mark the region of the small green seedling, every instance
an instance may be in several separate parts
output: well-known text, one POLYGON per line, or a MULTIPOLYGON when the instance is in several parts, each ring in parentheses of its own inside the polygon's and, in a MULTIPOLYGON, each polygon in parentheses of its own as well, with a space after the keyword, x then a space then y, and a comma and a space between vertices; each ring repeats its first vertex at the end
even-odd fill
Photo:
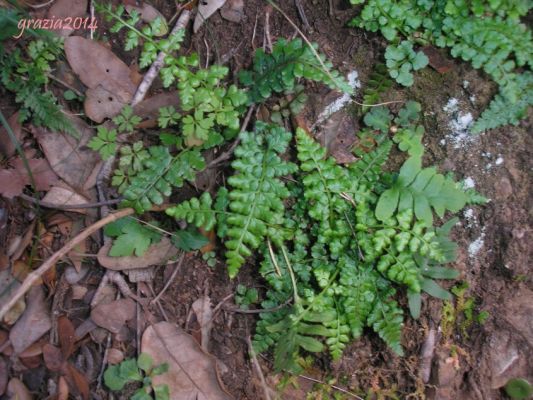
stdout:
POLYGON ((251 304, 254 304, 258 302, 258 293, 257 289, 253 288, 248 288, 240 283, 236 289, 235 299, 236 303, 242 308, 240 309, 247 310, 251 304))
POLYGON ((109 130, 103 126, 99 126, 97 129, 97 135, 92 138, 88 143, 88 147, 96 151, 98 151, 103 160, 107 160, 115 154, 117 147, 116 141, 117 137, 117 133, 116 129, 109 130))
POLYGON ((113 122, 117 125, 120 132, 125 132, 129 133, 133 132, 135 126, 141 122, 141 118, 133 113, 133 108, 127 104, 122 110, 120 114, 113 118, 113 122))
POLYGON ((141 353, 137 359, 127 359, 116 365, 109 366, 104 373, 104 381, 107 387, 114 391, 122 390, 127 383, 134 382, 142 382, 142 388, 138 389, 131 398, 131 400, 167 400, 170 398, 168 384, 152 386, 152 380, 154 376, 160 375, 168 371, 168 363, 163 363, 153 368, 153 360, 151 356, 145 353, 141 353))
POLYGON ((510 380, 509 380, 505 386, 505 390, 508 395, 513 399, 521 400, 530 398, 533 394, 533 389, 530 383, 526 379, 520 378, 515 378, 510 380))
POLYGON ((214 251, 209 251, 211 252, 207 252, 202 255, 202 259, 206 262, 209 267, 214 268, 216 264, 216 255, 214 251))
POLYGON ((385 54, 386 64, 389 69, 390 76, 396 80, 400 84, 404 86, 412 86, 414 82, 412 71, 418 70, 428 65, 429 61, 428 57, 422 51, 416 52, 414 51, 412 42, 406 41, 402 41, 398 46, 390 45, 387 48, 385 54))

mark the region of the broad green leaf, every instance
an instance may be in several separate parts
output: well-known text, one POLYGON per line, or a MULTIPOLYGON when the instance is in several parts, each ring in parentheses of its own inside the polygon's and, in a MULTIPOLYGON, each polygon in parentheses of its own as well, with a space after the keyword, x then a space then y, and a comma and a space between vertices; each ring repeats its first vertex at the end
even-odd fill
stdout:
POLYGON ((382 221, 386 220, 392 216, 398 205, 399 198, 400 192, 398 188, 394 187, 389 189, 382 193, 377 204, 375 214, 378 219, 382 221))
POLYGON ((460 275, 459 271, 452 268, 444 267, 426 267, 422 269, 422 274, 427 277, 435 279, 456 279, 460 275))
POLYGON ((120 376, 120 371, 118 365, 110 365, 104 373, 104 382, 107 387, 112 390, 122 390, 122 389, 128 381, 128 380, 120 376))
POLYGON ((209 239, 205 236, 200 233, 197 229, 192 229, 188 228, 190 229, 176 231, 171 238, 172 243, 177 247, 185 251, 190 251, 197 250, 209 243, 209 239))
POLYGON ((137 364, 140 369, 146 372, 148 372, 151 368, 153 364, 153 360, 151 356, 145 353, 140 353, 137 359, 137 364))
POLYGON ((430 279, 424 279, 422 282, 422 290, 423 290, 430 295, 437 298, 444 300, 451 300, 452 298, 451 294, 446 290, 439 286, 434 280, 430 279))
POLYGON ((297 344, 306 350, 310 352, 319 352, 323 351, 324 347, 324 346, 321 342, 314 338, 307 336, 297 335, 296 338, 297 344))
POLYGON ((420 315, 421 307, 421 294, 408 290, 407 295, 408 299, 408 303, 411 316, 415 319, 418 319, 420 315))
POLYGON ((398 184, 403 187, 406 187, 413 182, 417 175, 421 169, 421 157, 410 157, 402 166, 400 169, 398 179, 398 184))
POLYGON ((142 375, 140 374, 139 369, 137 365, 137 361, 134 359, 127 359, 119 364, 119 373, 120 377, 128 381, 142 381, 143 379, 142 375))
POLYGON ((170 396, 169 388, 168 385, 164 384, 165 385, 157 385, 153 387, 155 396, 155 400, 169 400, 170 396))

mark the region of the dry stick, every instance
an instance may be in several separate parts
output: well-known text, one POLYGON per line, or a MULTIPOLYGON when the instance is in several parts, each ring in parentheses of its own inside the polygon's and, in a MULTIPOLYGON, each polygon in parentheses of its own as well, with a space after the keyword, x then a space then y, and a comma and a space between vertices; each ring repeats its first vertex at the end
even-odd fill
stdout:
POLYGON ((120 199, 113 199, 104 201, 88 203, 78 204, 65 204, 65 205, 43 201, 27 195, 25 194, 19 194, 18 197, 38 205, 41 207, 54 209, 65 210, 72 210, 92 208, 100 207, 108 205, 112 205, 117 204, 122 201, 121 197, 120 199))
MULTIPOLYGON (((160 70, 164 64, 164 59, 167 55, 165 52, 161 51, 147 72, 144 76, 143 80, 139 86, 132 100, 131 105, 133 106, 142 101, 152 84, 154 80, 157 76, 160 70)), ((183 10, 175 25, 170 34, 169 37, 177 33, 180 29, 184 29, 190 19, 191 12, 188 10, 183 10)))
MULTIPOLYGON (((357 395, 347 390, 337 386, 333 385, 329 385, 332 388, 338 391, 348 395, 356 399, 360 400, 364 400, 364 399, 357 395)), ((297 376, 316 383, 328 385, 327 383, 311 377, 308 377, 303 375, 299 375, 297 376)))
POLYGON ((265 11, 265 32, 268 49, 271 53, 273 48, 272 41, 270 33, 270 26, 269 21, 271 12, 271 8, 267 6, 266 10, 265 11))
POLYGON ((31 288, 33 284, 37 282, 42 275, 50 269, 64 256, 96 231, 110 223, 124 217, 134 213, 134 209, 130 208, 126 208, 111 214, 91 225, 68 242, 59 250, 46 260, 38 269, 31 272, 14 294, 0 309, 0 321, 5 315, 18 300, 23 297, 26 292, 31 288))
POLYGON ((253 364, 259 376, 266 400, 271 400, 269 389, 266 382, 265 378, 258 361, 249 335, 246 338, 249 353, 252 360, 252 364, 253 364))
MULTIPOLYGON (((211 161, 207 166, 206 169, 209 169, 215 167, 219 164, 229 159, 233 152, 240 142, 240 138, 237 138, 228 150, 224 152, 219 156, 211 161)), ((250 120, 255 107, 254 105, 251 105, 248 110, 247 114, 241 126, 239 133, 240 134, 245 131, 248 124, 250 120)))
POLYGON ((171 276, 167 281, 163 288, 159 293, 150 303, 152 304, 159 301, 162 296, 171 284, 175 278, 177 274, 180 269, 184 259, 185 253, 186 252, 182 252, 182 253, 173 272, 171 276))
POLYGON ((306 31, 311 33, 314 31, 313 30, 309 24, 309 23, 306 16, 305 11, 302 4, 301 5, 301 0, 294 0, 294 2, 298 12, 300 18, 305 27, 306 31))

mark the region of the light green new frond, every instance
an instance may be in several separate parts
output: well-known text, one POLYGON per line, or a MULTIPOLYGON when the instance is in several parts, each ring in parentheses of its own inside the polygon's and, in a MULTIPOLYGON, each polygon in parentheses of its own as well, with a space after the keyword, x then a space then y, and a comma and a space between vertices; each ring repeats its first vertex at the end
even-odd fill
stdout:
POLYGON ((209 192, 205 191, 200 198, 193 198, 178 205, 166 210, 166 214, 173 217, 178 220, 185 220, 189 223, 193 223, 195 226, 204 228, 207 231, 212 230, 216 223, 216 215, 214 210, 212 210, 212 204, 213 202, 209 192))

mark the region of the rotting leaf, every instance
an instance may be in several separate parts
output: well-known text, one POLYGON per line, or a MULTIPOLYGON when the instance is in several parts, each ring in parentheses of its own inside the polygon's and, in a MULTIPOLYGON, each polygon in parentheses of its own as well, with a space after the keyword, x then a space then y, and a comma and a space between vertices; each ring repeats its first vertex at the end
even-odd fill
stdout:
POLYGON ((88 400, 90 397, 90 391, 89 384, 85 375, 84 375, 74 367, 71 363, 67 363, 64 369, 64 375, 69 385, 69 387, 79 393, 84 400, 88 400))
MULTIPOLYGON (((63 185, 63 187, 59 186, 55 186, 50 189, 47 193, 42 200, 45 202, 62 205, 82 205, 88 203, 88 199, 75 192, 73 189, 68 187, 68 185, 63 185)), ((83 214, 87 214, 87 208, 82 208, 78 209, 72 209, 68 211, 77 212, 83 214)))
POLYGON ((12 378, 9 382, 7 388, 7 394, 10 399, 23 400, 32 400, 33 397, 23 382, 16 378, 12 378))
POLYGON ((118 333, 127 321, 131 320, 135 315, 135 302, 129 298, 114 300, 113 302, 105 304, 99 303, 91 312, 91 318, 95 324, 108 330, 113 333, 118 333))
MULTIPOLYGON (((4 155, 7 158, 9 158, 15 154, 16 148, 10 136, 4 126, 0 126, 0 153, 4 155)), ((19 121, 19 112, 15 112, 12 116, 8 118, 8 123, 12 130, 16 139, 20 142, 22 135, 22 127, 19 121)))
POLYGON ((204 353, 192 337, 176 325, 166 322, 161 322, 148 327, 142 336, 141 351, 147 353, 154 359, 154 365, 159 365, 165 363, 169 363, 169 371, 161 375, 152 377, 153 386, 168 384, 172 399, 224 400, 228 400, 232 398, 223 387, 219 379, 216 367, 216 359, 211 355, 204 353))
POLYGON ((226 0, 200 0, 198 7, 198 12, 195 19, 193 27, 193 31, 196 33, 203 23, 221 7, 225 4, 226 0))
POLYGON ((43 356, 45 363, 46 367, 51 371, 56 372, 60 372, 63 368, 65 360, 62 354, 61 349, 48 343, 43 346, 43 356))
POLYGON ((49 331, 51 327, 51 320, 49 314, 49 308, 45 299, 42 287, 36 286, 30 290, 27 301, 27 308, 22 316, 13 327, 10 332, 10 340, 16 354, 19 354, 49 331))
POLYGON ((207 296, 202 296, 195 301, 192 305, 192 309, 196 315, 196 317, 201 329, 201 347, 205 352, 209 352, 209 345, 210 335, 213 324, 213 312, 212 308, 211 299, 207 296))
POLYGON ((159 242, 151 245, 142 257, 131 256, 117 257, 112 257, 108 255, 111 247, 111 242, 101 247, 97 255, 98 261, 100 264, 106 268, 119 271, 143 268, 164 263, 178 253, 178 249, 174 246, 168 238, 163 237, 159 242))
POLYGON ((94 135, 94 130, 90 127, 82 120, 73 116, 70 120, 80 134, 79 140, 76 139, 69 135, 58 132, 52 132, 46 129, 38 127, 30 129, 32 133, 37 140, 53 170, 71 187, 77 191, 81 192, 94 186, 96 181, 96 175, 95 171, 99 170, 99 158, 97 154, 85 146, 94 135))
MULTIPOLYGON (((18 157, 12 164, 12 168, 0 170, 0 194, 5 197, 10 199, 21 194, 26 185, 31 185, 32 182, 22 160, 18 157)), ((51 168, 46 159, 29 159, 28 162, 35 184, 37 191, 45 191, 58 181, 58 177, 51 168)))
MULTIPOLYGON (((87 5, 87 0, 57 0, 48 11, 47 16, 49 18, 55 18, 56 20, 68 18, 72 18, 73 21, 77 17, 83 17, 86 15, 87 5)), ((66 37, 71 35, 74 31, 74 29, 59 29, 53 30, 56 34, 62 37, 66 37)))
POLYGON ((119 114, 123 108, 128 102, 121 101, 119 97, 115 95, 113 91, 109 90, 104 85, 99 85, 94 88, 89 88, 86 92, 86 99, 84 103, 84 110, 86 115, 92 120, 98 123, 102 123, 104 119, 113 117, 119 114))
POLYGON ((75 333, 75 329, 71 321, 65 316, 60 316, 57 321, 58 327, 57 325, 60 346, 63 357, 67 359, 73 354, 75 345, 77 338, 75 333))

